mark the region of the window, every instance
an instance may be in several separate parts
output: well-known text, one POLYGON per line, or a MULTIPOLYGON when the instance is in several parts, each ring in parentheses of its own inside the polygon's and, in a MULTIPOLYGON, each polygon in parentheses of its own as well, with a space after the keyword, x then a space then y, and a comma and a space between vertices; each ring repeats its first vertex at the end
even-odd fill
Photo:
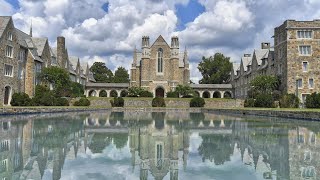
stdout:
POLYGON ((39 85, 40 83, 40 77, 39 79, 38 74, 41 73, 42 65, 42 64, 38 62, 35 62, 34 75, 35 73, 34 80, 35 85, 39 85))
POLYGON ((311 160, 311 152, 309 151, 305 151, 304 154, 304 161, 310 162, 311 160))
POLYGON ((303 145, 304 141, 304 135, 300 134, 298 136, 298 143, 302 143, 303 145))
POLYGON ((303 72, 307 72, 308 70, 308 62, 303 62, 303 72))
POLYGON ((12 46, 8 46, 7 44, 6 49, 6 56, 12 58, 13 56, 13 47, 12 46))
POLYGON ((5 64, 4 75, 9 77, 13 77, 13 66, 11 65, 5 64))
POLYGON ((10 143, 9 145, 9 140, 3 140, 2 142, 1 140, 0 147, 0 152, 7 151, 9 151, 9 147, 10 143))
POLYGON ((20 50, 18 57, 18 60, 23 61, 25 60, 25 50, 21 49, 20 50))
POLYGON ((11 41, 13 40, 13 36, 11 32, 8 32, 7 34, 7 38, 10 42, 11 41))
POLYGON ((312 37, 312 31, 305 31, 299 30, 301 31, 297 31, 297 37, 300 39, 311 39, 312 37))
POLYGON ((158 51, 158 65, 157 63, 158 67, 158 73, 163 73, 163 50, 160 48, 158 51))
POLYGON ((156 147, 156 159, 157 167, 160 168, 162 167, 163 151, 163 147, 162 144, 157 144, 156 147))
POLYGON ((311 46, 307 45, 309 46, 299 46, 299 54, 302 55, 311 55, 311 46))
POLYGON ((303 168, 302 167, 302 171, 301 176, 305 179, 309 179, 314 177, 315 175, 315 167, 311 166, 303 168))
POLYGON ((303 85, 302 80, 303 79, 298 79, 296 83, 297 83, 298 88, 302 88, 303 85))
POLYGON ((311 78, 309 80, 309 88, 314 88, 314 80, 315 79, 311 78))

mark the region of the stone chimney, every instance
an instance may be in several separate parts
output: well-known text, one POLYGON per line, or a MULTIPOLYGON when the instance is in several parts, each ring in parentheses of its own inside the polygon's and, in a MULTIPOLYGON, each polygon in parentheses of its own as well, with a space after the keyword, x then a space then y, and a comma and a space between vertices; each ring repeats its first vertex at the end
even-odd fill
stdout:
POLYGON ((65 66, 65 49, 66 51, 65 44, 65 38, 61 36, 60 36, 58 37, 57 38, 57 61, 60 67, 64 68, 65 66))
POLYGON ((270 43, 268 42, 262 42, 261 45, 261 49, 270 49, 270 43))

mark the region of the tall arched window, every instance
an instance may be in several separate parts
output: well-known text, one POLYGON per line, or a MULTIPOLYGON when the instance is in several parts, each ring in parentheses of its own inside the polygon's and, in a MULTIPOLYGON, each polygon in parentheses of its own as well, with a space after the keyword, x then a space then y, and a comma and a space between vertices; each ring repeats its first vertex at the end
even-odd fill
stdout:
POLYGON ((160 48, 158 50, 158 73, 163 73, 163 50, 164 49, 160 48))

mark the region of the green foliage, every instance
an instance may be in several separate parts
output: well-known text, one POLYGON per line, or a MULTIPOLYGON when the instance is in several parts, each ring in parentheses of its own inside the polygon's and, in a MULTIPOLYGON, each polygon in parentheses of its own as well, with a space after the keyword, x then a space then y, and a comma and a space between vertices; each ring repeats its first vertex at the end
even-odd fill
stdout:
POLYGON ((58 98, 56 98, 55 106, 69 106, 69 102, 68 99, 60 97, 58 98))
POLYGON ((27 94, 25 93, 14 93, 12 96, 11 105, 14 106, 29 106, 31 101, 31 100, 27 94))
POLYGON ((71 82, 71 97, 83 97, 84 95, 84 86, 79 83, 75 82, 71 82))
POLYGON ((294 94, 287 94, 283 95, 280 99, 280 107, 283 108, 298 108, 299 106, 299 98, 295 96, 297 95, 294 94))
POLYGON ((46 84, 51 84, 53 85, 55 94, 60 97, 70 96, 71 94, 71 87, 73 86, 70 86, 71 82, 69 75, 69 73, 65 70, 59 67, 51 66, 52 67, 48 67, 41 70, 43 71, 38 75, 42 82, 43 82, 46 84))
POLYGON ((81 98, 79 99, 81 100, 79 100, 75 102, 74 101, 74 106, 90 106, 90 100, 86 99, 88 98, 83 97, 81 98))
POLYGON ((203 98, 199 97, 195 97, 191 99, 190 103, 190 107, 204 107, 205 103, 205 100, 203 98))
POLYGON ((118 97, 118 93, 114 90, 113 89, 110 93, 110 97, 118 97))
POLYGON ((153 97, 153 93, 150 92, 146 90, 142 91, 139 95, 139 97, 153 97))
POLYGON ((256 98, 254 105, 255 107, 259 107, 270 108, 274 107, 274 103, 273 98, 271 94, 259 94, 256 98))
POLYGON ((270 94, 279 87, 280 82, 278 78, 279 77, 274 76, 260 75, 262 76, 258 76, 250 82, 250 84, 254 90, 263 94, 270 94))
POLYGON ((317 93, 312 93, 311 95, 307 95, 306 102, 305 104, 307 108, 320 108, 320 92, 319 94, 317 93))
POLYGON ((128 96, 128 91, 124 90, 125 91, 121 91, 120 96, 120 97, 124 97, 128 96))
POLYGON ((113 82, 116 83, 129 83, 130 81, 128 71, 123 67, 118 67, 116 71, 115 70, 114 78, 113 82))
POLYGON ((112 101, 111 99, 110 102, 113 108, 114 107, 123 107, 124 105, 124 99, 121 97, 114 97, 112 101))
POLYGON ((188 96, 192 94, 194 94, 194 92, 192 88, 188 85, 179 85, 181 84, 177 85, 177 88, 176 86, 175 92, 177 92, 180 96, 184 97, 188 96))
POLYGON ((179 93, 178 93, 175 91, 170 91, 166 93, 167 98, 179 98, 179 93))
POLYGON ((155 97, 152 101, 152 107, 166 107, 165 101, 164 98, 160 97, 155 97))
POLYGON ((244 107, 254 107, 255 103, 255 100, 252 98, 249 98, 245 99, 244 103, 244 107))
POLYGON ((90 70, 93 74, 95 80, 99 83, 109 83, 113 82, 113 74, 111 70, 106 67, 105 63, 101 62, 96 62, 91 66, 90 70))
POLYGON ((229 57, 225 57, 224 55, 220 53, 216 53, 213 58, 212 56, 208 58, 204 57, 203 57, 201 62, 199 63, 198 68, 201 74, 202 74, 202 79, 198 82, 201 84, 221 84, 226 83, 229 81, 232 68, 232 64, 229 57))
POLYGON ((139 97, 140 94, 143 90, 144 92, 144 89, 140 87, 130 87, 128 90, 128 97, 139 97))
POLYGON ((37 85, 35 89, 35 95, 32 100, 32 105, 35 106, 55 106, 57 101, 56 97, 54 92, 49 90, 50 89, 46 87, 41 85, 37 85))
POLYGON ((106 91, 102 90, 99 94, 99 97, 108 97, 108 95, 106 91))

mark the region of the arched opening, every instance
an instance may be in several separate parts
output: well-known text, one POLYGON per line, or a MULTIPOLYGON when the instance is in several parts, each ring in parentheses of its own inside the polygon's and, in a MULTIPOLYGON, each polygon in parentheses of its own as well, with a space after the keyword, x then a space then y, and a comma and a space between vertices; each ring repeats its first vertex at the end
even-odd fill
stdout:
POLYGON ((215 91, 217 92, 214 92, 213 97, 214 98, 221 98, 221 93, 219 91, 215 91))
POLYGON ((204 91, 206 92, 203 92, 203 98, 210 98, 210 93, 208 91, 204 91))
POLYGON ((232 99, 232 95, 231 92, 227 91, 224 93, 224 98, 230 99, 231 97, 232 99))
POLYGON ((164 97, 165 92, 163 88, 162 87, 158 87, 155 92, 157 98, 158 97, 164 97))
POLYGON ((9 105, 11 100, 11 87, 10 86, 6 86, 5 88, 4 97, 4 105, 9 105))
POLYGON ((110 93, 110 97, 118 97, 118 94, 116 90, 111 90, 110 93))
POLYGON ((90 126, 94 126, 95 124, 95 120, 94 120, 91 118, 88 119, 88 123, 90 126))
POLYGON ((126 97, 128 95, 128 91, 126 90, 122 90, 120 94, 120 97, 126 97))
POLYGON ((196 97, 200 97, 200 93, 197 91, 195 91, 195 95, 196 97))
POLYGON ((91 97, 95 97, 96 95, 96 91, 94 90, 90 90, 88 94, 90 98, 91 97))
POLYGON ((101 90, 99 94, 99 97, 108 97, 108 95, 106 91, 105 90, 101 90))
POLYGON ((106 120, 104 119, 99 119, 98 121, 100 126, 104 126, 106 124, 106 120))

